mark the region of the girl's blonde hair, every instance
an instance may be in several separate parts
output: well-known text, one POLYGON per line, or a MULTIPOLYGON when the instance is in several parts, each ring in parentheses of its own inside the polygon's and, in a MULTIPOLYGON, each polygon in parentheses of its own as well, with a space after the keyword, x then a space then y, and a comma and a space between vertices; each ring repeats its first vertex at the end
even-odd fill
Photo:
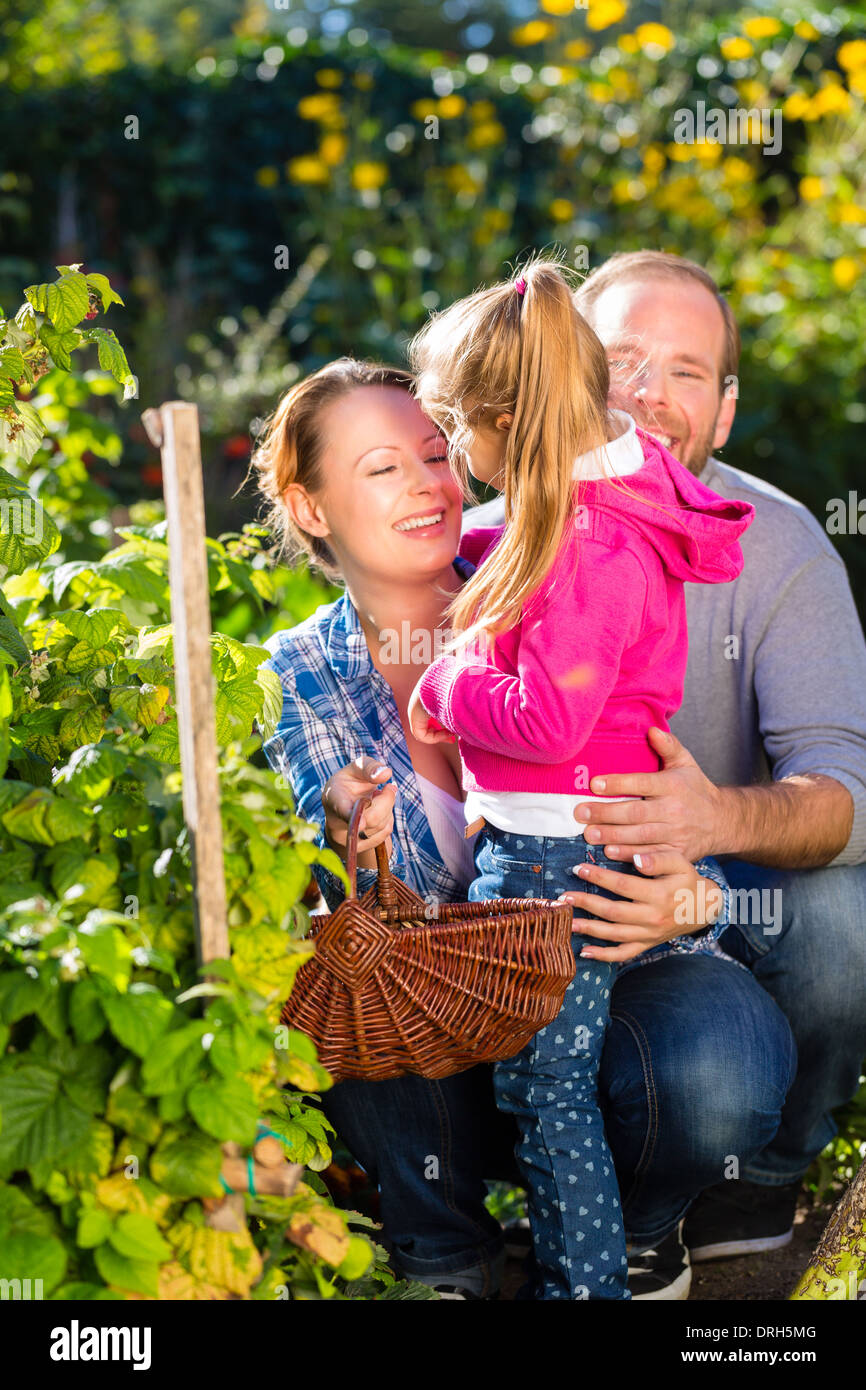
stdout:
POLYGON ((506 412, 514 418, 506 436, 504 463, 505 530, 495 550, 457 595, 449 610, 450 624, 465 642, 483 634, 493 635, 518 621, 524 601, 542 584, 575 517, 577 502, 572 469, 577 456, 607 441, 609 370, 603 345, 573 305, 572 292, 557 261, 538 258, 525 266, 516 279, 475 293, 433 318, 410 344, 409 357, 417 376, 416 394, 424 411, 448 436, 454 469, 468 492, 468 456, 476 429, 494 427, 497 417, 506 412))
POLYGON ((268 503, 266 521, 280 541, 280 552, 291 561, 304 556, 330 579, 338 580, 341 576, 336 558, 325 540, 304 532, 294 521, 285 504, 284 495, 290 484, 300 484, 311 496, 320 491, 324 484, 320 466, 323 443, 321 420, 323 409, 358 388, 392 386, 411 393, 415 380, 408 371, 345 357, 331 362, 289 389, 266 424, 260 442, 251 459, 250 472, 258 473, 258 487, 268 503))

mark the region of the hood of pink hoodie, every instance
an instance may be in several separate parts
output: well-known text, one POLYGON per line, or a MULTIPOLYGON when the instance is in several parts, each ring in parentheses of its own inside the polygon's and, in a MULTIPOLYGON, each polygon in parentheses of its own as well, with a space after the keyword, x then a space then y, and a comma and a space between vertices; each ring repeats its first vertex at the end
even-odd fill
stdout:
POLYGON ((679 580, 695 582, 726 582, 739 576, 743 562, 739 539, 754 518, 754 508, 746 502, 723 498, 707 487, 654 438, 639 428, 637 432, 644 451, 644 466, 611 485, 607 480, 588 480, 580 484, 580 496, 596 508, 610 511, 634 526, 661 557, 668 571, 679 580))

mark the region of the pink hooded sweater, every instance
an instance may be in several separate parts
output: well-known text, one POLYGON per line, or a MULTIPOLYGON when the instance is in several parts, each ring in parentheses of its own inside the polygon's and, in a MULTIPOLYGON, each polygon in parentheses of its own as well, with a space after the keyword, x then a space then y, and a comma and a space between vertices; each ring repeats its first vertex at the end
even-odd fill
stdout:
MULTIPOLYGON (((612 485, 605 479, 581 482, 576 525, 567 536, 544 583, 525 601, 521 622, 495 638, 484 657, 449 654, 434 661, 421 679, 420 694, 425 710, 457 737, 466 790, 564 793, 587 788, 591 777, 604 773, 657 771, 660 763, 646 736, 651 725, 668 732, 668 719, 681 704, 688 646, 683 582, 727 583, 739 575, 743 562, 739 539, 755 514, 750 504, 722 498, 705 486, 651 436, 638 429, 645 464, 612 485)), ((504 527, 469 530, 461 540, 460 555, 480 566, 501 537, 504 527)))

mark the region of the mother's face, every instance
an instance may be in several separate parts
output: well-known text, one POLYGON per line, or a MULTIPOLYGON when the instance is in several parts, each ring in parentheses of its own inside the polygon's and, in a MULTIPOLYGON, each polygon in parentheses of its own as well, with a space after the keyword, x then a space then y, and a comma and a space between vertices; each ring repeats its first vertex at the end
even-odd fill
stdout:
POLYGON ((319 471, 324 483, 312 500, 312 513, 301 521, 305 529, 325 538, 340 564, 348 581, 366 574, 397 583, 412 578, 434 578, 453 561, 459 539, 463 496, 448 464, 446 440, 405 390, 391 386, 367 386, 358 388, 323 409, 319 423, 322 443, 319 471))

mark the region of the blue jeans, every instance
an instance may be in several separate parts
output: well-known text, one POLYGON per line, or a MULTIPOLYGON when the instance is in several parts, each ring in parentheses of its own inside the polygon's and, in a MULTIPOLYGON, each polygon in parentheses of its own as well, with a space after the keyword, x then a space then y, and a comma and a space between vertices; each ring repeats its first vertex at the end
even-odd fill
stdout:
MULTIPOLYGON (((534 1295, 543 1300, 564 1299, 614 1300, 628 1298, 625 1234, 614 1163, 608 1147, 598 1097, 598 1075, 616 967, 606 962, 579 959, 584 939, 571 937, 577 967, 556 1020, 538 1031, 518 1054, 493 1066, 494 1090, 498 1109, 515 1117, 518 1133, 516 1156, 526 1186, 536 1268, 534 1295)), ((560 838, 510 834, 487 824, 476 841, 476 877, 468 891, 471 902, 499 898, 554 898, 574 884, 574 865, 589 861, 613 866, 601 850, 591 848, 582 837, 560 838)))
MULTIPOLYGON (((738 1157, 740 1175, 769 1185, 786 1183, 802 1175, 836 1130, 829 1112, 855 1094, 866 1049, 866 866, 783 873, 729 860, 724 866, 733 888, 766 888, 771 895, 764 922, 742 920, 724 934, 724 950, 752 967, 752 972, 709 955, 671 956, 621 974, 615 983, 599 1081, 608 1138, 618 1175, 628 1238, 637 1246, 653 1243, 668 1233, 701 1189, 723 1179, 729 1156, 738 1157), (774 931, 772 890, 781 888, 781 932, 774 931), (795 1080, 796 1054, 792 1031, 802 1054, 795 1080)), ((484 1067, 436 1082, 409 1076, 393 1082, 343 1082, 323 1097, 325 1110, 360 1164, 382 1185, 384 1233, 398 1267, 418 1279, 445 1273, 483 1294, 495 1286, 503 1242, 483 1207, 484 1178, 514 1179, 514 1123, 495 1109, 490 1069, 484 1067), (442 1154, 437 1177, 418 1182, 426 1155, 442 1154)))
POLYGON ((866 865, 795 871, 774 870, 731 859, 723 865, 734 894, 732 917, 737 919, 721 938, 724 950, 744 963, 781 1009, 789 1023, 798 1049, 798 1067, 776 1132, 764 1148, 744 1165, 741 1176, 766 1185, 782 1185, 799 1179, 837 1131, 830 1111, 849 1101, 857 1091, 866 1052, 866 865))

